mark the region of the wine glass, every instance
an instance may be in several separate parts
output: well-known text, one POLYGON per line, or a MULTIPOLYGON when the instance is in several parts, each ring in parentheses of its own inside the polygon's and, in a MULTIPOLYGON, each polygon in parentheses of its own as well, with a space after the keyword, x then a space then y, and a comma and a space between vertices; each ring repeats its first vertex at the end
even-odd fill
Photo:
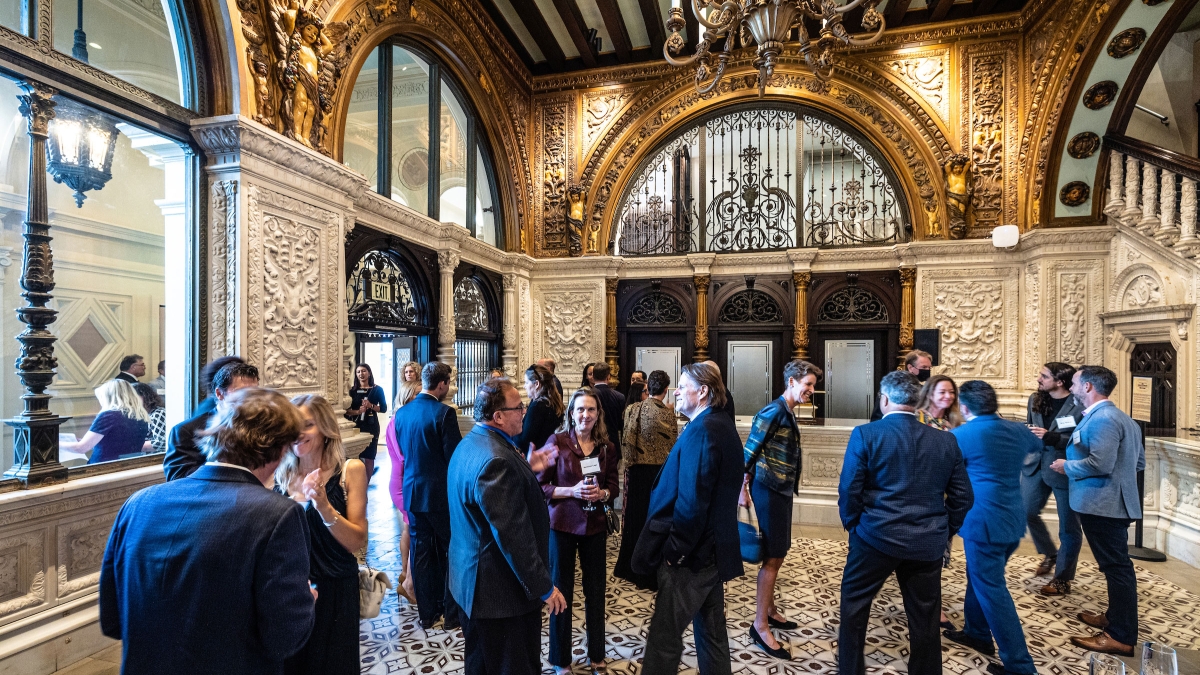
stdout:
POLYGON ((1089 662, 1089 675, 1125 675, 1125 664, 1118 658, 1110 654, 1092 653, 1089 662))
POLYGON ((1160 643, 1150 642, 1143 643, 1141 666, 1141 675, 1178 675, 1176 653, 1174 649, 1160 643))

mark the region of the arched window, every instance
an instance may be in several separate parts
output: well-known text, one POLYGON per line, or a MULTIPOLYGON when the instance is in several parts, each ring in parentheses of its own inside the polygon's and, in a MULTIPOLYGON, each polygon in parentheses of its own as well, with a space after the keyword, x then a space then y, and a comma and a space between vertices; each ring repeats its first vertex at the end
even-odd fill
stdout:
POLYGON ((498 247, 503 247, 493 166, 482 126, 462 90, 432 56, 416 47, 391 41, 381 44, 360 70, 352 92, 343 148, 343 162, 372 179, 378 192, 440 221, 456 223, 468 229, 476 238, 498 247))
POLYGON ((737 293, 728 299, 723 305, 718 318, 719 323, 734 324, 769 323, 780 323, 784 321, 784 315, 778 303, 767 293, 754 289, 747 289, 737 293))
POLYGON ((638 299, 629 310, 627 320, 627 325, 668 325, 684 323, 684 310, 680 302, 667 293, 659 290, 654 290, 638 299))
POLYGON ((493 303, 480 280, 473 276, 466 276, 457 283, 454 290, 454 304, 456 335, 455 347, 458 394, 454 403, 465 413, 469 413, 473 408, 477 387, 488 379, 491 369, 498 365, 498 336, 495 332, 493 303))
POLYGON ((376 328, 403 328, 420 325, 421 319, 412 285, 397 258, 387 251, 375 250, 364 255, 355 266, 347 283, 348 318, 352 323, 360 321, 370 324, 376 328))
POLYGON ((819 310, 817 317, 817 321, 844 322, 888 322, 888 313, 885 305, 876 295, 867 290, 851 286, 835 292, 826 299, 819 310))
POLYGON ((905 203, 897 181, 881 153, 864 138, 828 115, 802 106, 774 105, 721 112, 677 133, 642 165, 623 195, 617 219, 616 251, 622 255, 670 254, 703 251, 728 252, 805 247, 848 246, 891 243, 907 240, 910 227, 905 203))

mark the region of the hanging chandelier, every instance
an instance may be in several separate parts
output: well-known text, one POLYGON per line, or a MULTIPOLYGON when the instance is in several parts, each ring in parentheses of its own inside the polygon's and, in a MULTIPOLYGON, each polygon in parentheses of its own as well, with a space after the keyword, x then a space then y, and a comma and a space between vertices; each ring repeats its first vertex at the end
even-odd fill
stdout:
POLYGON ((111 170, 115 147, 119 132, 114 121, 105 114, 60 96, 55 115, 49 126, 48 160, 47 169, 57 183, 64 184, 73 190, 77 206, 81 208, 87 191, 101 189, 112 177, 111 170))
POLYGON ((711 91, 722 78, 733 49, 738 45, 748 47, 752 42, 758 46, 754 66, 759 69, 758 86, 760 97, 793 30, 798 30, 799 50, 816 77, 824 81, 831 77, 833 69, 833 50, 837 45, 856 46, 872 45, 880 39, 885 28, 884 18, 876 9, 879 0, 848 0, 844 5, 833 0, 690 0, 702 34, 691 57, 676 59, 686 43, 679 31, 686 27, 680 0, 673 0, 665 28, 671 33, 664 45, 664 57, 673 67, 697 64, 696 87, 701 94, 711 91), (875 32, 864 38, 851 37, 842 22, 843 15, 861 5, 866 7, 861 22, 863 30, 875 32), (805 19, 820 21, 819 35, 814 41, 809 34, 805 19), (722 38, 726 41, 722 50, 714 56, 710 49, 722 38))

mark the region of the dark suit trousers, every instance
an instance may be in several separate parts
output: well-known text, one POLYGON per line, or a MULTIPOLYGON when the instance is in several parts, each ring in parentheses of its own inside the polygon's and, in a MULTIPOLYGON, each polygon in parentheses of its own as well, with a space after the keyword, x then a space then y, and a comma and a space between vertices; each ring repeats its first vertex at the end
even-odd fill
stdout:
POLYGON ((1032 539, 1039 554, 1046 556, 1057 556, 1055 574, 1056 578, 1070 581, 1074 580, 1083 537, 1078 515, 1069 506, 1069 490, 1065 488, 1053 488, 1044 481, 1040 470, 1033 476, 1021 475, 1021 483, 1026 512, 1027 524, 1032 539), (1061 543, 1061 550, 1057 549, 1042 518, 1041 513, 1053 492, 1059 519, 1059 539, 1061 543))
POLYGON ((514 617, 483 619, 466 619, 463 623, 464 643, 464 675, 541 675, 540 649, 541 621, 542 610, 540 609, 514 617))
POLYGON ((1138 632, 1137 583, 1134 567, 1128 555, 1128 530, 1132 520, 1106 517, 1080 513, 1079 515, 1083 530, 1099 568, 1106 578, 1109 605, 1105 615, 1110 623, 1106 631, 1113 639, 1126 645, 1138 646, 1138 632))
POLYGON ((900 588, 908 621, 911 649, 907 672, 913 675, 938 675, 942 672, 941 641, 938 631, 941 605, 941 558, 930 561, 907 560, 886 555, 869 545, 852 532, 850 536, 850 545, 842 580, 838 653, 838 671, 844 675, 865 675, 865 642, 872 603, 884 583, 894 571, 900 588))
POLYGON ((448 549, 450 541, 450 519, 449 512, 434 511, 430 512, 410 512, 410 531, 413 553, 414 583, 420 623, 428 628, 443 614, 448 625, 461 624, 461 612, 450 592, 447 581, 448 569, 448 549))
POLYGON ((550 534, 550 569, 554 584, 568 601, 568 610, 550 617, 549 642, 549 661, 553 666, 568 667, 572 664, 572 620, 574 600, 575 563, 577 550, 581 572, 589 659, 593 662, 601 662, 605 659, 606 555, 606 532, 602 531, 593 535, 580 536, 551 529, 550 534))
POLYGON ((724 609, 723 585, 714 562, 696 573, 687 567, 673 567, 663 564, 658 571, 658 590, 653 617, 647 635, 641 675, 673 675, 677 672, 684 647, 683 635, 688 623, 692 623, 700 675, 730 675, 731 661, 724 609))

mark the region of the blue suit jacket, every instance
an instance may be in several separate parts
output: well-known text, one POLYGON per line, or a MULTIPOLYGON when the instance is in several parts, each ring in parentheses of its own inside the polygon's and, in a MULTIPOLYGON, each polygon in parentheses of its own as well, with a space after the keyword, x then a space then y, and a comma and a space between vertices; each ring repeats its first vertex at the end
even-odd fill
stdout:
POLYGON ((394 418, 397 443, 404 456, 404 469, 403 490, 406 510, 410 512, 443 512, 449 509, 447 498, 447 472, 451 457, 462 438, 454 409, 421 392, 411 401, 396 411, 394 418))
POLYGON ((197 444, 196 434, 206 428, 211 416, 216 412, 216 399, 212 396, 205 398, 193 413, 193 417, 178 424, 172 428, 168 437, 168 446, 163 465, 167 482, 187 477, 208 460, 197 444))
POLYGON ((667 565, 704 566, 715 556, 719 574, 724 582, 742 575, 744 571, 740 555, 737 519, 737 503, 744 473, 742 445, 731 416, 709 408, 690 421, 679 436, 653 486, 648 509, 647 527, 657 526, 655 522, 670 523, 670 530, 662 551, 662 559, 667 565))
POLYGON ((549 515, 543 492, 524 456, 499 432, 478 423, 462 441, 450 462, 449 477, 451 536, 449 550, 449 582, 452 595, 469 618, 502 618, 522 615, 539 609, 553 587, 549 572, 549 515))
POLYGON ((957 442, 952 434, 922 424, 911 414, 898 413, 884 416, 881 420, 856 427, 851 434, 840 476, 839 505, 841 520, 846 530, 854 532, 869 545, 887 555, 902 559, 930 561, 942 558, 949 537, 958 531, 972 503, 971 487, 957 442))
POLYGON ((1138 519, 1143 515, 1138 494, 1136 476, 1146 466, 1140 426, 1110 401, 1101 401, 1087 414, 1076 428, 1079 442, 1068 445, 1064 470, 1069 478, 1070 506, 1075 512, 1114 518, 1138 519))
POLYGON ((1026 518, 1020 480, 1023 465, 1027 457, 1041 455, 1043 443, 1022 424, 1002 419, 996 414, 977 417, 952 431, 963 457, 974 496, 974 504, 968 512, 958 533, 963 539, 987 543, 1006 544, 1017 542, 1023 537, 1026 526, 1026 518))
POLYGON ((309 588, 309 545, 302 506, 264 487, 252 474, 237 468, 207 464, 186 478, 140 490, 127 501, 116 518, 104 556, 100 578, 100 623, 103 634, 123 641, 122 673, 141 675, 282 674, 284 659, 299 651, 308 638, 314 622, 314 603, 309 588))

